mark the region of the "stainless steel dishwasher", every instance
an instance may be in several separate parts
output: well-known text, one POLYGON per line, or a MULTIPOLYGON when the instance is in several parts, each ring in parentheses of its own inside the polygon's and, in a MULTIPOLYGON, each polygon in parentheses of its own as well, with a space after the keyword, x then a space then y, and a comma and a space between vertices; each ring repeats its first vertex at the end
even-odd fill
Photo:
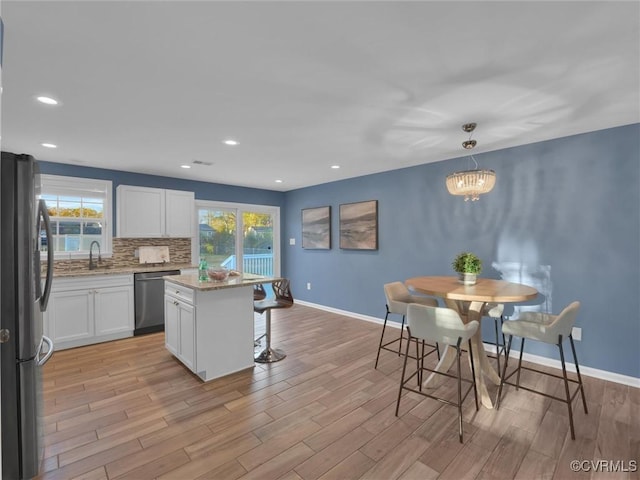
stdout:
POLYGON ((164 280, 162 277, 170 275, 180 275, 180 270, 169 270, 166 271, 139 273, 134 274, 135 321, 134 335, 138 335, 162 331, 164 330, 164 280))

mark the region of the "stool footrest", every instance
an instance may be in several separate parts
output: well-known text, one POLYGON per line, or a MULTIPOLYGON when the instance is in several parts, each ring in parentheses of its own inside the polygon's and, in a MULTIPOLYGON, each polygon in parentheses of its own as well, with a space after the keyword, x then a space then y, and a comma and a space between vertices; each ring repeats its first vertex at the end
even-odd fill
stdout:
MULTIPOLYGON (((528 391, 539 395, 559 401, 563 403, 568 403, 567 399, 563 397, 558 397, 542 391, 531 388, 526 386, 508 381, 512 376, 518 372, 518 367, 504 377, 504 384, 528 391)), ((526 370, 535 372, 561 380, 565 379, 562 376, 529 367, 522 366, 520 370, 526 370)), ((578 385, 574 392, 570 396, 569 402, 573 402, 576 396, 580 391, 580 385, 579 381, 571 378, 567 378, 567 382, 578 385)))
MULTIPOLYGON (((406 354, 403 352, 399 352, 395 349, 390 348, 387 346, 398 342, 402 339, 403 341, 410 340, 406 337, 398 337, 386 343, 382 344, 379 348, 379 350, 384 350, 398 354, 398 356, 403 356, 406 354)), ((437 347, 431 344, 426 344, 424 345, 432 349, 429 352, 424 354, 424 358, 425 357, 437 350, 437 347)), ((408 358, 416 360, 417 358, 411 354, 410 354, 408 358)))

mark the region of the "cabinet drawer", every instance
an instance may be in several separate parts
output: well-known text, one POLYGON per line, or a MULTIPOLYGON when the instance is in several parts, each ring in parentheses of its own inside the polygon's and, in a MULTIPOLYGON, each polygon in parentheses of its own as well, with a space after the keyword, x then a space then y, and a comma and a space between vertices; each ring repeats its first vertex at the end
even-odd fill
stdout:
POLYGON ((165 295, 169 295, 192 305, 194 301, 194 291, 191 289, 165 280, 165 295))

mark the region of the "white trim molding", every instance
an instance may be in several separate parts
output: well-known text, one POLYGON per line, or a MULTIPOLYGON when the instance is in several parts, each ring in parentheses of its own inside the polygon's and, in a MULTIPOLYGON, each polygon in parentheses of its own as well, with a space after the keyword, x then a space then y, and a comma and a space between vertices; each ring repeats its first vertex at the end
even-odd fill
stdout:
MULTIPOLYGON (((633 387, 640 388, 640 378, 633 377, 616 373, 588 367, 581 365, 580 370, 583 375, 633 387)), ((385 321, 379 318, 338 309, 296 299, 296 303, 306 306, 349 317, 382 325, 385 321)), ((523 360, 543 366, 551 367, 560 370, 561 366, 560 361, 537 355, 524 353, 523 360)), ((567 362, 566 367, 568 371, 575 372, 575 365, 571 362, 567 362)), ((487 351, 495 353, 495 346, 487 343, 485 347, 487 351)), ((392 321, 386 325, 396 328, 401 328, 399 323, 392 321)), ((510 357, 519 358, 519 351, 511 351, 510 357)))

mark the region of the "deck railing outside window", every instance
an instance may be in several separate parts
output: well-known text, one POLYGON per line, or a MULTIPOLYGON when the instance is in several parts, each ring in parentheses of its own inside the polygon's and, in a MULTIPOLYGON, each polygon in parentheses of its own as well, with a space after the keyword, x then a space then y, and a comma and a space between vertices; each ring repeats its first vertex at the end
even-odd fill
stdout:
MULTIPOLYGON (((262 254, 243 254, 243 266, 242 270, 243 272, 266 276, 273 276, 273 253, 266 253, 262 254)), ((229 269, 238 269, 237 263, 235 255, 231 255, 221 263, 222 266, 229 269)))

